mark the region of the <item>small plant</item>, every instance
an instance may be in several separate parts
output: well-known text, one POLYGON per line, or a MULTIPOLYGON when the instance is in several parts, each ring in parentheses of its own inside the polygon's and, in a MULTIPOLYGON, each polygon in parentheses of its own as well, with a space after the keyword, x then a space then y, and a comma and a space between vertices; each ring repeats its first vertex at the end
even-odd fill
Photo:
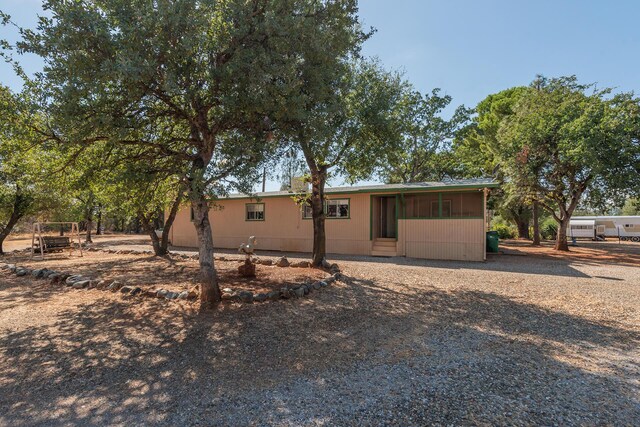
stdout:
POLYGON ((554 240, 557 235, 558 225, 554 218, 546 218, 542 223, 540 227, 540 233, 543 239, 548 240, 554 240))
POLYGON ((500 239, 511 239, 515 237, 516 233, 515 229, 512 227, 504 223, 500 223, 496 224, 492 227, 493 231, 497 231, 500 239))

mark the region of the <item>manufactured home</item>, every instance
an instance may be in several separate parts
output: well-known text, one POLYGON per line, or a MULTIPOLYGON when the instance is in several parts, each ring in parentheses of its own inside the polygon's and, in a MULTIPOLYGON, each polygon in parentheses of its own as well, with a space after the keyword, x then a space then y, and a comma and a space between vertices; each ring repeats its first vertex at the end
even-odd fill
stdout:
MULTIPOLYGON (((629 241, 640 242, 640 216, 575 216, 570 219, 571 228, 579 222, 584 221, 592 221, 596 237, 614 237, 624 241, 629 241)), ((567 233, 569 234, 569 227, 567 233)))
MULTIPOLYGON (((416 258, 481 261, 486 259, 485 235, 487 228, 486 199, 490 189, 499 186, 495 181, 486 179, 327 188, 325 208, 326 249, 327 253, 382 256, 403 256, 416 258)), ((312 252, 313 230, 310 207, 297 205, 289 191, 259 193, 252 195, 234 194, 215 200, 210 208, 214 245, 219 248, 235 249, 250 236, 257 236, 257 249, 296 252, 312 252)), ((177 215, 170 234, 173 246, 197 247, 197 239, 191 209, 186 205, 177 215)))

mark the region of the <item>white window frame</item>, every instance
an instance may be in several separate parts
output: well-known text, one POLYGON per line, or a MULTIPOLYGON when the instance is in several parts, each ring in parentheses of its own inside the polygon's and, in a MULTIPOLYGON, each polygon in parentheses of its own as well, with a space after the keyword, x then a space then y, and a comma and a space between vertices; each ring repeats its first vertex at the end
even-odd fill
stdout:
POLYGON ((342 199, 329 199, 325 201, 325 212, 326 218, 335 219, 350 219, 350 198, 344 198, 342 199), (337 212, 335 216, 329 214, 329 206, 336 206, 335 212, 337 212), (341 215, 341 206, 346 206, 346 215, 341 215))
POLYGON ((245 203, 245 221, 252 221, 250 222, 259 221, 265 221, 265 203, 245 203), (250 213, 254 213, 254 218, 250 218, 250 213), (260 207, 260 209, 255 209, 256 207, 260 207), (258 214, 262 214, 260 218, 258 214))

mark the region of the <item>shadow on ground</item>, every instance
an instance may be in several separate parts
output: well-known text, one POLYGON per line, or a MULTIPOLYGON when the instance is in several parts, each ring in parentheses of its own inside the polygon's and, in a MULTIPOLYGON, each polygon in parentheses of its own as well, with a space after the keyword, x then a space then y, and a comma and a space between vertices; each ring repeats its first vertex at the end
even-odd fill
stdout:
MULTIPOLYGON (((640 419, 638 388, 640 335, 617 324, 596 323, 583 318, 544 309, 491 293, 465 290, 449 292, 425 286, 421 291, 392 289, 380 283, 352 278, 349 285, 331 286, 307 299, 255 305, 222 306, 216 311, 200 314, 180 306, 166 306, 152 300, 134 304, 108 295, 57 313, 49 323, 0 335, 0 424, 14 425, 111 424, 203 424, 208 425, 345 423, 341 416, 360 414, 365 422, 367 410, 398 404, 397 410, 383 411, 370 421, 383 424, 417 412, 419 424, 446 421, 455 424, 633 424, 640 419)), ((33 290, 22 284, 0 285, 0 307, 21 293, 31 297, 33 290)), ((25 297, 20 304, 36 304, 25 297)))

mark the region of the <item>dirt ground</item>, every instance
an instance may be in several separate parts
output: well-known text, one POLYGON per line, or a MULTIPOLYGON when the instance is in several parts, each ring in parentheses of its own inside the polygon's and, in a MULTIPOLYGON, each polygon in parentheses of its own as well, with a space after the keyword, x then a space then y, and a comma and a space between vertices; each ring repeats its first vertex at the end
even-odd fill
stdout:
MULTIPOLYGON (((198 261, 174 256, 170 257, 157 257, 139 254, 113 254, 102 252, 92 252, 84 251, 83 256, 79 256, 79 251, 71 255, 65 254, 48 254, 42 259, 21 254, 8 256, 4 261, 33 269, 45 268, 71 274, 79 274, 94 279, 101 279, 109 281, 117 280, 123 283, 151 290, 165 289, 177 292, 191 289, 197 283, 198 261)), ((256 277, 250 278, 243 277, 237 272, 243 257, 236 255, 224 261, 219 260, 215 263, 220 287, 250 291, 255 294, 280 289, 284 286, 313 282, 328 276, 328 272, 311 268, 282 268, 275 266, 256 265, 256 277)))
MULTIPOLYGON (((640 425, 640 245, 586 242, 569 254, 555 255, 549 248, 533 249, 521 242, 505 242, 503 254, 490 255, 486 263, 433 261, 398 258, 334 257, 351 283, 336 283, 305 298, 262 304, 225 304, 215 311, 198 314, 190 304, 144 299, 131 300, 110 292, 62 288, 0 272, 0 425, 309 425, 640 425)), ((170 273, 181 284, 181 274, 169 261, 112 262, 106 256, 81 260, 86 268, 116 275, 126 272, 147 278, 158 269, 170 273)), ((114 239, 111 244, 131 247, 146 244, 139 239, 114 239)))

